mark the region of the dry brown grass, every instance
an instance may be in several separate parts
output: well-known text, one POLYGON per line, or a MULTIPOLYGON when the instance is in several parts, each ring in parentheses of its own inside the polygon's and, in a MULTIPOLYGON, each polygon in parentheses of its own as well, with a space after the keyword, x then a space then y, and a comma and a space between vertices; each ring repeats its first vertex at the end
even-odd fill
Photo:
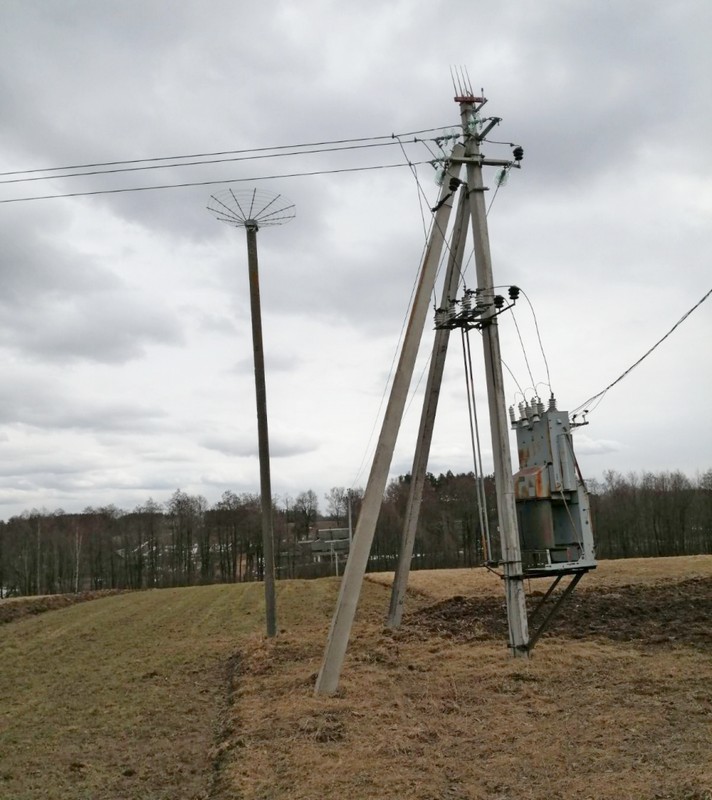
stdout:
POLYGON ((329 798, 443 800, 591 798, 597 800, 712 800, 712 638, 695 616, 696 600, 703 601, 702 613, 708 614, 712 603, 711 559, 703 558, 656 564, 651 561, 605 563, 596 587, 586 593, 605 608, 631 608, 590 633, 584 623, 583 639, 574 639, 578 614, 585 618, 583 606, 574 607, 556 635, 542 640, 531 662, 509 660, 504 645, 502 607, 492 594, 500 584, 481 581, 472 592, 472 571, 414 574, 421 592, 427 587, 438 599, 463 590, 466 577, 474 603, 497 624, 448 616, 451 624, 440 626, 437 616, 447 603, 429 607, 422 596, 410 604, 418 607, 396 634, 383 629, 381 622, 388 595, 382 575, 365 585, 366 606, 350 646, 339 692, 333 697, 315 698, 312 690, 323 652, 325 625, 284 636, 274 643, 255 642, 241 662, 232 717, 235 730, 224 766, 225 797, 263 800, 329 798), (697 593, 690 603, 672 606, 692 620, 690 637, 656 635, 671 619, 655 620, 665 596, 664 575, 673 576, 667 585, 684 597, 687 588, 697 593), (688 575, 708 576, 684 583, 688 575))
POLYGON ((637 649, 593 642, 551 642, 527 665, 505 659, 501 644, 415 641, 373 632, 362 634, 348 663, 341 691, 333 698, 313 697, 313 671, 321 648, 310 650, 303 641, 284 640, 267 652, 256 650, 243 665, 235 714, 238 725, 230 770, 235 796, 245 798, 412 798, 416 800, 471 798, 636 798, 703 798, 712 784, 710 765, 710 659, 693 652, 642 653, 637 649))
MULTIPOLYGON (((606 560, 599 562, 598 567, 586 575, 578 586, 577 591, 612 587, 686 580, 690 578, 712 576, 712 555, 682 557, 606 560)), ((409 591, 414 595, 422 595, 437 601, 455 595, 467 595, 502 592, 501 580, 497 575, 483 568, 472 569, 424 570, 411 572, 409 579, 409 591)), ((366 578, 370 581, 391 586, 394 572, 370 573, 366 578)), ((529 582, 533 590, 545 589, 548 584, 546 579, 529 582)))
POLYGON ((338 697, 314 698, 311 670, 317 653, 310 652, 303 641, 284 641, 266 653, 256 652, 245 665, 236 711, 239 725, 230 773, 236 797, 253 798, 413 798, 417 800, 480 798, 703 798, 712 784, 709 716, 711 709, 709 659, 694 653, 641 654, 638 650, 594 643, 551 643, 529 665, 506 660, 500 645, 492 643, 415 642, 379 635, 361 637, 358 656, 351 658, 338 697))
POLYGON ((0 624, 4 623, 15 622, 27 616, 34 616, 49 611, 57 610, 72 605, 122 593, 122 590, 102 590, 98 591, 87 591, 74 594, 61 594, 34 596, 26 596, 0 599, 0 624))
MULTIPOLYGON (((3 627, 0 667, 0 799, 5 800, 169 800, 205 797, 214 785, 214 765, 219 764, 225 721, 220 718, 226 702, 233 656, 246 637, 263 626, 263 588, 261 583, 148 591, 105 598, 26 618, 3 627)), ((296 581, 279 585, 280 624, 297 628, 305 618, 328 615, 336 587, 327 581, 316 584, 296 581)))
POLYGON ((389 587, 367 580, 339 691, 335 697, 315 698, 313 692, 338 583, 335 579, 279 583, 280 637, 268 642, 262 635, 262 587, 258 584, 155 591, 102 599, 3 626, 0 677, 0 798, 10 800, 292 800, 411 798, 415 800, 551 800, 575 797, 598 800, 712 800, 712 642, 708 633, 712 603, 711 558, 607 563, 593 576, 551 637, 542 639, 531 662, 509 660, 502 634, 503 612, 499 580, 472 588, 473 570, 422 575, 433 596, 412 598, 402 630, 392 634, 382 627, 389 587))

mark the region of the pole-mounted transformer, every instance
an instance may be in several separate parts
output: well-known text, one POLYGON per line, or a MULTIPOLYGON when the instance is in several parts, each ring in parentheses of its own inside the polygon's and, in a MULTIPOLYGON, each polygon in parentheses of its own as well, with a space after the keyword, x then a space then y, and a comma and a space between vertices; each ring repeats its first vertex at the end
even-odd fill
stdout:
POLYGON ((510 421, 516 432, 520 469, 514 474, 514 488, 524 574, 531 577, 584 572, 596 567, 595 550, 587 491, 576 461, 568 412, 558 410, 553 394, 546 408, 538 397, 518 405, 519 417, 512 405, 509 410, 510 421))

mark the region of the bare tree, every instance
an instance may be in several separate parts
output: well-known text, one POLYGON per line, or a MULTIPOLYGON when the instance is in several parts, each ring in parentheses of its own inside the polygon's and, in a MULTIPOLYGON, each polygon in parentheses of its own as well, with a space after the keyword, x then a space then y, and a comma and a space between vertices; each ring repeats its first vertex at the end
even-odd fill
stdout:
POLYGON ((343 487, 332 487, 325 495, 327 506, 327 515, 331 518, 339 525, 346 520, 348 509, 348 495, 347 490, 343 487))
POLYGON ((295 518, 294 523, 298 538, 302 539, 307 538, 311 528, 316 522, 318 514, 318 501, 316 493, 311 489, 297 495, 294 504, 294 514, 295 518))

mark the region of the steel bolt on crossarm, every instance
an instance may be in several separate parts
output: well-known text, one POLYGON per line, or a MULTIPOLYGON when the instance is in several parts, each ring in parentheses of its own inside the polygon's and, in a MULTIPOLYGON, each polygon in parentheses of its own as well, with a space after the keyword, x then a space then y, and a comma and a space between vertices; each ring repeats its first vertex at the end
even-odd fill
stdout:
POLYGON ((228 189, 211 196, 207 209, 220 221, 246 231, 254 361, 258 433, 264 576, 266 617, 266 631, 268 636, 275 636, 277 628, 276 615, 273 522, 265 375, 257 249, 257 233, 260 228, 284 224, 295 217, 295 207, 281 195, 262 192, 256 189, 236 191, 228 189))

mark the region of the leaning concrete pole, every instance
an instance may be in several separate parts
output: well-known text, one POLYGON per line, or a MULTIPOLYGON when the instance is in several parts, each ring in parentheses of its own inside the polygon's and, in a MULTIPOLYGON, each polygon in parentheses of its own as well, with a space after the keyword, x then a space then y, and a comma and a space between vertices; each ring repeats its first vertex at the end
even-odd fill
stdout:
POLYGON ((451 178, 458 178, 463 151, 462 145, 457 145, 451 158, 459 160, 456 166, 452 160, 444 179, 427 246, 423 258, 410 316, 404 337, 401 352, 363 500, 327 641, 324 657, 315 688, 316 695, 330 694, 336 691, 361 590, 393 454, 422 335, 452 206, 453 193, 449 185, 451 178))
MULTIPOLYGON (((449 341, 450 328, 439 328, 435 334, 412 470, 401 542, 386 625, 391 628, 397 628, 401 623, 423 492, 438 403, 449 341)), ((458 288, 467 234, 469 211, 467 194, 461 190, 449 251, 448 265, 442 291, 440 307, 446 308, 449 300, 456 297, 458 288)))
MULTIPOLYGON (((482 316, 482 332, 489 413, 490 419, 497 500, 509 633, 509 645, 512 656, 527 658, 529 639, 526 604, 509 441, 509 434, 497 319, 486 319, 494 313, 493 308, 482 316)), ((475 123, 476 103, 483 102, 482 98, 466 96, 455 98, 460 105, 465 144, 465 158, 478 287, 485 297, 492 297, 494 284, 486 214, 482 173, 482 158, 475 123)))

